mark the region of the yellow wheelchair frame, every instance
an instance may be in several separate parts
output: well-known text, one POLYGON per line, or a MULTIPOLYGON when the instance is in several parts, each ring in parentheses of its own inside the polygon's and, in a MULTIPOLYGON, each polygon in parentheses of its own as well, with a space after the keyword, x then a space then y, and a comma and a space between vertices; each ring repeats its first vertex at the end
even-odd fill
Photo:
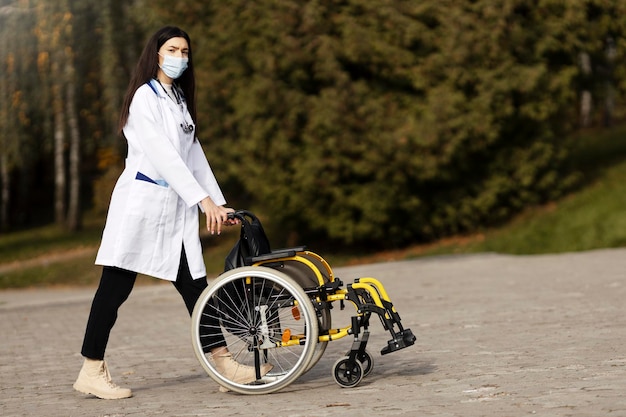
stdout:
MULTIPOLYGON (((357 278, 343 289, 343 282, 335 276, 330 266, 321 256, 302 247, 277 250, 246 258, 245 265, 228 271, 216 278, 200 296, 192 315, 192 339, 195 353, 208 375, 224 388, 244 394, 264 394, 277 391, 285 387, 314 366, 323 355, 328 342, 352 336, 353 342, 350 350, 335 362, 332 373, 336 383, 342 387, 355 387, 373 370, 374 358, 366 349, 369 337, 370 316, 374 313, 379 317, 383 328, 391 334, 391 338, 380 352, 384 355, 413 345, 416 339, 411 330, 402 326, 400 317, 381 282, 373 277, 357 278), (256 370, 256 381, 239 384, 232 375, 225 375, 220 372, 211 356, 212 341, 217 332, 222 333, 227 348, 238 363, 256 370), (331 311, 337 302, 343 310, 347 300, 354 305, 356 312, 351 318, 350 323, 342 327, 333 328, 331 311), (274 366, 269 373, 262 375, 260 369, 267 362, 274 366)), ((238 218, 245 222, 245 216, 239 213, 238 218)))

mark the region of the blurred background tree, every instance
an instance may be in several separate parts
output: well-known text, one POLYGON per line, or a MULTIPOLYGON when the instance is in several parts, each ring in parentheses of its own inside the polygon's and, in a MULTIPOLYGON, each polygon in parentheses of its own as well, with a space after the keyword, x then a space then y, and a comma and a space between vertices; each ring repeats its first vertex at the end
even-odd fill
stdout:
MULTIPOLYGON (((162 24, 178 24, 192 36, 199 94, 198 135, 232 206, 251 208, 264 216, 282 234, 271 234, 281 244, 301 243, 319 239, 344 244, 364 244, 380 248, 423 242, 499 224, 525 208, 558 198, 578 185, 581 179, 565 162, 570 143, 565 139, 583 123, 594 126, 622 120, 623 110, 626 5, 619 1, 504 0, 500 1, 408 0, 276 0, 172 3, 167 1, 80 0, 59 3, 48 0, 0 1, 3 78, 9 78, 9 54, 19 57, 20 80, 37 78, 37 67, 20 61, 29 59, 14 33, 35 41, 30 28, 42 28, 36 41, 39 57, 60 52, 41 38, 53 31, 48 13, 28 12, 48 7, 67 8, 73 30, 64 41, 62 61, 70 60, 77 69, 67 82, 76 88, 76 105, 65 103, 64 110, 78 109, 81 193, 83 205, 103 212, 124 154, 124 143, 114 133, 121 96, 145 39, 162 24), (25 29, 15 30, 18 9, 25 29), (582 96, 586 96, 585 117, 581 114, 582 96)), ((4 92, 16 83, 2 84, 1 140, 43 144, 29 157, 38 162, 21 168, 11 147, 1 147, 11 191, 27 175, 26 187, 39 195, 17 194, 3 202, 3 223, 9 227, 24 227, 54 215, 49 204, 43 214, 18 217, 18 207, 29 207, 35 198, 53 202, 49 187, 52 175, 53 131, 71 127, 71 118, 60 124, 50 121, 55 71, 40 64, 38 88, 33 88, 22 98, 29 124, 16 130, 9 124, 18 119, 4 92)))

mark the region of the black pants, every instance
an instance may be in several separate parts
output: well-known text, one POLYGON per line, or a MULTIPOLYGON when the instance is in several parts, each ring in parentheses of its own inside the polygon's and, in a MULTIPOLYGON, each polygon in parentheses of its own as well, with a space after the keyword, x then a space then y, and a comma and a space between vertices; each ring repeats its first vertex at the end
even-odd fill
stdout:
MULTIPOLYGON (((81 353, 86 358, 103 360, 110 333, 116 321, 119 307, 126 301, 132 290, 138 273, 118 268, 105 266, 102 272, 100 283, 93 300, 84 338, 81 353)), ((190 315, 192 314, 196 301, 207 286, 206 278, 193 279, 190 273, 185 253, 183 248, 177 279, 173 283, 183 299, 190 315)), ((212 347, 226 346, 222 333, 218 333, 210 337, 206 344, 212 347)), ((219 323, 206 323, 214 328, 219 328, 219 323)))

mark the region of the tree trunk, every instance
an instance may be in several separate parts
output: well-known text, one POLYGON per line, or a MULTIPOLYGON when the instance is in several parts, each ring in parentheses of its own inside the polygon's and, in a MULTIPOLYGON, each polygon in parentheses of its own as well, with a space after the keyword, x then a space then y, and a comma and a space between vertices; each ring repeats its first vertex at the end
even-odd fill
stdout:
MULTIPOLYGON (((55 181, 55 220, 58 225, 65 225, 66 204, 65 202, 66 186, 65 159, 65 115, 62 96, 61 77, 59 77, 54 81, 53 94, 54 130, 54 159, 55 181)), ((53 70, 53 74, 59 74, 59 72, 53 70)), ((53 64, 53 68, 58 65, 53 64)))
POLYGON ((67 226, 69 230, 74 231, 78 230, 82 227, 80 205, 80 136, 76 100, 75 70, 73 60, 73 54, 69 47, 66 53, 66 66, 65 70, 67 78, 66 113, 68 122, 70 143, 69 154, 69 199, 67 221, 67 226))
MULTIPOLYGON (((9 171, 8 166, 9 158, 8 141, 10 117, 9 118, 10 98, 8 92, 8 84, 7 75, 0 77, 0 179, 1 183, 0 200, 0 231, 5 231, 8 229, 9 197, 9 171)), ((8 44, 7 33, 2 31, 0 38, 0 60, 3 72, 6 71, 6 56, 3 52, 8 50, 8 44)))
MULTIPOLYGON (((7 145, 9 128, 8 127, 9 122, 8 111, 9 106, 6 82, 6 77, 1 77, 0 80, 0 178, 1 183, 0 202, 0 231, 6 231, 8 227, 9 184, 8 153, 7 145)), ((3 41, 2 47, 6 47, 3 41)))
POLYGON ((124 78, 123 74, 119 75, 119 60, 116 51, 120 48, 115 39, 116 35, 115 22, 116 16, 113 15, 113 8, 118 8, 109 0, 101 2, 102 7, 101 11, 102 23, 102 46, 100 50, 101 58, 101 74, 103 82, 103 117, 108 128, 106 134, 111 133, 113 137, 116 137, 118 118, 118 111, 117 110, 121 103, 121 95, 123 91, 118 88, 119 78, 124 78))

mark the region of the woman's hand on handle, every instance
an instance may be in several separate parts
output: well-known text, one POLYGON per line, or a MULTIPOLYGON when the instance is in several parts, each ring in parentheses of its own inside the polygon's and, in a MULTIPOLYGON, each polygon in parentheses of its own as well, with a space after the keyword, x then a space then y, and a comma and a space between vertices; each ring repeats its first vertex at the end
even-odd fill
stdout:
POLYGON ((212 235, 216 233, 219 235, 221 234, 221 225, 233 225, 238 223, 238 219, 228 218, 228 213, 234 212, 234 209, 216 205, 209 197, 207 197, 201 201, 201 205, 206 216, 207 229, 212 235))

